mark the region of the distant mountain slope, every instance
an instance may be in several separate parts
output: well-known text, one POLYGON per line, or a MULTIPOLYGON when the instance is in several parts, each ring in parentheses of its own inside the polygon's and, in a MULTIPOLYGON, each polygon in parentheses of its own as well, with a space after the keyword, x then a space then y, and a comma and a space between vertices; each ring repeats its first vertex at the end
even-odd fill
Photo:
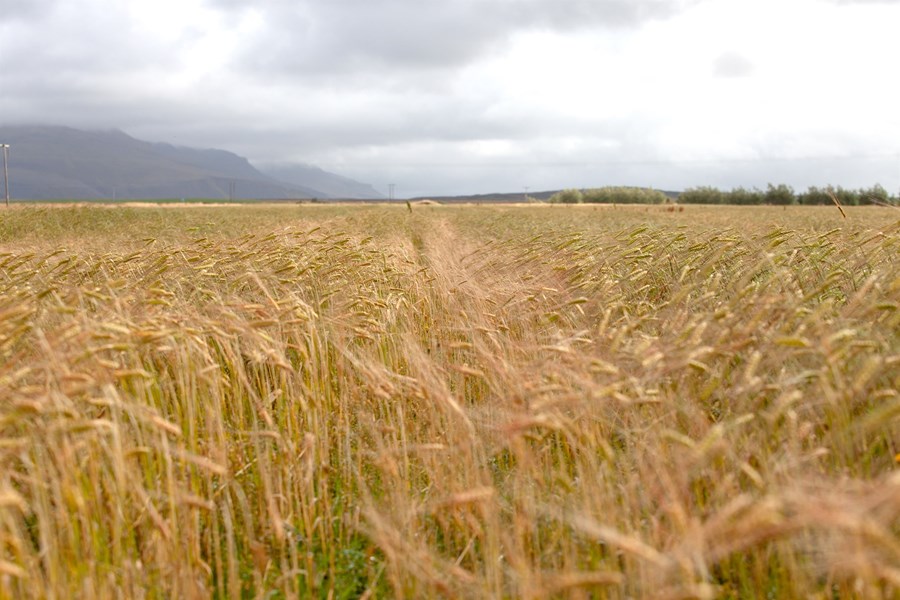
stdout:
POLYGON ((370 185, 361 183, 357 181, 328 172, 313 166, 298 164, 274 164, 259 166, 260 170, 267 175, 281 181, 294 184, 306 185, 322 191, 329 197, 345 199, 381 199, 385 197, 370 185))
POLYGON ((22 199, 91 199, 206 198, 271 199, 328 198, 333 196, 326 191, 298 182, 283 182, 261 173, 244 158, 227 151, 194 149, 137 140, 120 131, 84 131, 63 127, 33 126, 0 126, 0 141, 10 144, 9 172, 12 197, 22 199))

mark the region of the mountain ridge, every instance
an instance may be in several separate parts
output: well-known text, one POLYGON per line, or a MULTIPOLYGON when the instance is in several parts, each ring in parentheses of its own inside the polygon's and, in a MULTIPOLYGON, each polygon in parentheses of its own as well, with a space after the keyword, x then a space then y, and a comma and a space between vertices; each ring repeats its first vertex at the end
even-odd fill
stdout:
MULTIPOLYGON (((282 181, 261 171, 246 158, 227 150, 190 148, 161 142, 148 142, 137 139, 118 129, 100 130, 83 130, 61 126, 35 125, 0 126, 0 142, 10 144, 9 176, 11 196, 18 199, 146 199, 155 198, 270 199, 345 198, 344 192, 352 193, 351 198, 381 197, 371 186, 320 170, 326 177, 315 178, 316 186, 304 184, 301 180, 282 181)), ((306 169, 316 169, 305 165, 296 165, 306 169)))
POLYGON ((360 199, 367 200, 384 199, 383 195, 378 192, 371 186, 334 173, 329 172, 315 166, 295 163, 271 163, 257 167, 261 172, 275 179, 297 185, 307 185, 313 188, 321 188, 328 189, 332 194, 344 199, 360 199))

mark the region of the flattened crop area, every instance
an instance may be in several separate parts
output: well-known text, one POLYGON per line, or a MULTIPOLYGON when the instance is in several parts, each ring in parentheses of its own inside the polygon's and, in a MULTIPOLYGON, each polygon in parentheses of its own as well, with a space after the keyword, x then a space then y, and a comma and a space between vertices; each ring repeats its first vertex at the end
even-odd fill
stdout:
POLYGON ((673 597, 897 597, 900 580, 900 212, 886 208, 801 208, 605 207, 291 207, 96 208, 19 208, 0 214, 0 597, 673 597))

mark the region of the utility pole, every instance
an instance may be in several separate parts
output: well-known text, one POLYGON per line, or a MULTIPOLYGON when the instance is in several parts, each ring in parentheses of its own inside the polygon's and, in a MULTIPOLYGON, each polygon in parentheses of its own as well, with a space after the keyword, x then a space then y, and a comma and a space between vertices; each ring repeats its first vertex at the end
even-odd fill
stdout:
POLYGON ((8 164, 8 157, 10 145, 6 144, 0 144, 0 147, 2 147, 3 155, 4 185, 5 183, 5 198, 6 206, 8 209, 10 200, 9 187, 8 164))
POLYGON ((395 184, 391 182, 388 186, 389 192, 389 200, 394 201, 395 184))

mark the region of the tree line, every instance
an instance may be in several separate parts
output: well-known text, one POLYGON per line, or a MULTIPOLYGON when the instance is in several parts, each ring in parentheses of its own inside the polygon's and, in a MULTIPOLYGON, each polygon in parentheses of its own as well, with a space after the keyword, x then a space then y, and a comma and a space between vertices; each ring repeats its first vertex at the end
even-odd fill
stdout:
POLYGON ((663 192, 654 189, 633 187, 602 187, 604 188, 578 189, 567 189, 556 193, 548 199, 550 203, 574 204, 585 203, 624 204, 661 204, 671 201, 663 192))
MULTIPOLYGON (((847 206, 870 205, 899 205, 900 201, 897 196, 893 196, 878 183, 871 188, 851 189, 829 186, 822 188, 811 186, 804 192, 797 192, 790 186, 784 184, 774 185, 769 183, 765 190, 740 187, 727 191, 707 186, 689 188, 677 195, 677 202, 683 204, 784 205, 827 205, 836 202, 847 206)), ((661 204, 674 201, 672 197, 660 191, 648 188, 630 187, 603 187, 586 189, 565 189, 551 196, 548 202, 566 204, 594 203, 615 204, 661 204)))
POLYGON ((828 205, 837 202, 842 205, 850 206, 867 205, 888 205, 897 204, 898 198, 889 194, 880 184, 867 189, 847 189, 830 186, 822 188, 811 186, 804 192, 796 192, 789 186, 784 184, 776 185, 768 184, 766 191, 755 188, 749 190, 741 187, 726 191, 711 187, 697 187, 688 189, 678 195, 677 202, 685 204, 721 204, 754 205, 764 204, 779 205, 828 205))

